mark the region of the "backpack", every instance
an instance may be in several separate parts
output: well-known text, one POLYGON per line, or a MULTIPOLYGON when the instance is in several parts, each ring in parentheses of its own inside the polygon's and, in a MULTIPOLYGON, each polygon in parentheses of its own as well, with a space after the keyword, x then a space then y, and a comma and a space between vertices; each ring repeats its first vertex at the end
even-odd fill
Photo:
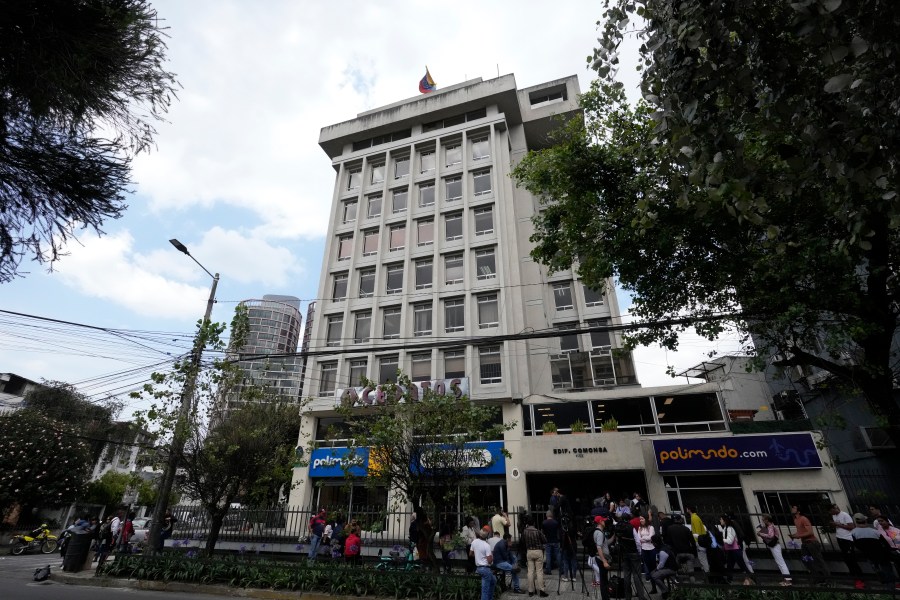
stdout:
POLYGON ((638 554, 638 549, 633 536, 634 529, 629 522, 623 520, 615 524, 614 531, 617 542, 617 546, 619 554, 638 554))
POLYGON ((608 595, 613 598, 625 598, 625 580, 615 574, 614 574, 609 577, 608 588, 608 595))
POLYGON ((34 573, 33 580, 37 582, 42 582, 48 580, 50 576, 50 566, 48 565, 42 568, 36 569, 34 573))
POLYGON ((596 556, 597 552, 597 547, 594 541, 594 537, 593 535, 597 528, 593 525, 587 525, 583 531, 582 536, 582 542, 586 555, 591 556, 596 556))

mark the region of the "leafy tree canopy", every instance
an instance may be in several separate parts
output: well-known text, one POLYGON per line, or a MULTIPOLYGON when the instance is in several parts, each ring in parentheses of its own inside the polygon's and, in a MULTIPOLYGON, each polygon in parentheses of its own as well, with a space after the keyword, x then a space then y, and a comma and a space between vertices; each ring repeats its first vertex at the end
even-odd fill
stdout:
POLYGON ((900 79, 896 65, 900 14, 890 2, 825 0, 726 2, 650 0, 615 0, 607 2, 599 45, 587 59, 599 76, 582 100, 586 122, 569 124, 552 148, 528 155, 514 172, 518 182, 547 201, 536 219, 534 258, 556 270, 576 266, 589 285, 613 275, 634 297, 633 312, 648 328, 630 337, 630 344, 660 342, 673 349, 683 325, 670 322, 679 318, 712 339, 725 327, 721 314, 753 338, 761 357, 777 352, 779 366, 810 365, 829 371, 862 392, 885 422, 900 423, 900 410, 893 394, 894 338, 898 314, 898 174, 900 79), (641 103, 628 106, 617 78, 620 44, 629 33, 640 37, 641 103))
POLYGON ((39 262, 56 261, 76 228, 90 228, 98 233, 104 220, 121 216, 132 156, 151 147, 155 123, 167 111, 177 85, 173 74, 165 70, 165 38, 155 11, 146 0, 0 0, 0 135, 0 276, 0 283, 13 279, 23 258, 30 257, 39 262))

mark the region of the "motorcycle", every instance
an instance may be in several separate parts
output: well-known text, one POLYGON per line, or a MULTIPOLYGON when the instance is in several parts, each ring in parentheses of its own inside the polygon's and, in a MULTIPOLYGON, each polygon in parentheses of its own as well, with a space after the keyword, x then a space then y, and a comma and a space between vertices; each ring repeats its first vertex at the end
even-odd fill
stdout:
POLYGON ((39 551, 44 554, 49 554, 57 550, 58 538, 50 532, 47 524, 43 524, 39 527, 28 534, 14 535, 10 541, 10 552, 14 555, 20 555, 32 551, 39 551))

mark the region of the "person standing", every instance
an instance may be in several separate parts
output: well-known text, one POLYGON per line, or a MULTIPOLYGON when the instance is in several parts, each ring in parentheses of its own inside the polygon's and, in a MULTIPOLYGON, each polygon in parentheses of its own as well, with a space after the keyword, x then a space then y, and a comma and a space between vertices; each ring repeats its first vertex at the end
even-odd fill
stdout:
POLYGON ((349 535, 347 535, 344 545, 344 557, 346 562, 351 565, 358 566, 360 565, 360 560, 362 541, 359 535, 359 529, 355 526, 351 527, 349 535))
MULTIPOLYGON (((652 538, 656 533, 654 526, 650 523, 647 517, 640 516, 637 532, 640 541, 641 557, 645 580, 651 583, 652 588, 651 593, 657 593, 656 581, 651 578, 651 574, 657 567, 656 547, 652 541, 652 538)), ((640 495, 634 494, 638 497, 640 495)))
POLYGON ((800 541, 802 554, 809 570, 814 584, 827 584, 830 580, 830 573, 823 557, 821 544, 816 537, 809 519, 803 515, 798 506, 794 505, 791 508, 791 514, 794 520, 795 532, 789 535, 792 539, 800 541))
POLYGON ((631 600, 633 587, 638 597, 644 600, 650 600, 650 596, 646 589, 642 575, 641 542, 636 527, 629 522, 623 520, 616 525, 615 534, 620 555, 620 561, 623 571, 625 594, 625 600, 631 600))
POLYGON ((703 572, 708 574, 710 571, 710 567, 707 555, 709 544, 703 544, 699 543, 700 536, 710 536, 702 520, 696 512, 696 507, 692 506, 686 506, 686 512, 689 517, 691 531, 697 545, 697 558, 703 572))
POLYGON ((574 582, 576 579, 577 533, 574 527, 566 520, 561 529, 560 534, 560 539, 561 559, 559 569, 561 581, 566 582, 574 582))
MULTIPOLYGON (((609 600, 609 586, 608 573, 610 569, 610 563, 611 557, 609 547, 609 542, 605 530, 608 519, 600 515, 594 517, 595 529, 591 532, 592 547, 595 551, 588 559, 588 563, 593 572, 592 585, 595 588, 599 588, 601 600, 609 600)), ((586 545, 586 549, 591 546, 586 545)))
POLYGON ((321 509, 318 513, 311 518, 309 523, 310 537, 310 547, 308 553, 308 560, 312 562, 316 561, 321 541, 325 531, 326 521, 325 517, 326 513, 325 509, 321 509))
POLYGON ((854 543, 852 532, 856 527, 853 519, 847 512, 841 510, 837 504, 832 504, 829 511, 832 519, 835 530, 837 541, 841 554, 843 560, 847 566, 848 570, 855 580, 855 585, 856 589, 865 589, 865 584, 862 578, 863 573, 856 558, 854 543))
POLYGON ((750 573, 744 560, 742 551, 737 532, 733 524, 733 520, 727 515, 720 515, 718 530, 721 532, 722 543, 722 547, 725 553, 726 561, 726 565, 729 572, 733 572, 736 566, 745 574, 743 585, 752 585, 753 581, 749 578, 750 573))
POLYGON ((772 555, 774 561, 778 567, 783 579, 780 585, 785 586, 792 586, 792 580, 791 574, 783 557, 781 544, 779 540, 779 534, 771 516, 767 514, 761 516, 762 523, 759 527, 757 534, 769 549, 772 555))
MULTIPOLYGON (((555 563, 558 567, 560 563, 560 552, 559 523, 556 519, 552 510, 547 512, 541 528, 546 539, 545 554, 544 574, 548 575, 552 574, 552 569, 555 563)), ((558 490, 554 491, 558 494, 558 490)))
POLYGON ((136 513, 132 511, 128 513, 127 517, 121 527, 119 539, 119 549, 121 553, 130 553, 130 541, 135 532, 133 523, 136 513))
POLYGON ((486 529, 482 529, 479 533, 478 538, 472 543, 470 551, 474 559, 476 567, 476 572, 481 578, 481 600, 493 600, 496 578, 493 574, 491 567, 493 563, 493 556, 489 545, 486 540, 489 534, 486 529))
POLYGON ((544 557, 544 549, 547 543, 546 535, 535 527, 533 517, 528 516, 525 529, 523 533, 523 542, 526 550, 527 568, 527 586, 529 595, 533 595, 537 591, 541 597, 547 597, 548 595, 544 589, 544 573, 543 569, 544 557))
POLYGON ((896 578, 891 563, 891 545, 868 521, 867 516, 857 512, 853 517, 856 526, 852 532, 853 539, 861 549, 866 548, 864 552, 879 576, 881 582, 888 585, 888 589, 894 591, 896 578))
POLYGON ((677 514, 672 517, 672 524, 666 528, 666 533, 663 537, 663 541, 671 547, 674 553, 679 572, 688 576, 693 582, 694 565, 694 561, 697 554, 697 544, 690 529, 684 523, 683 515, 677 514))
POLYGON ((469 517, 461 530, 461 535, 466 545, 465 549, 467 558, 466 573, 474 573, 476 567, 471 550, 471 545, 478 537, 476 521, 473 517, 469 517))
POLYGON ((507 512, 503 507, 499 507, 491 520, 490 525, 495 535, 499 533, 499 537, 502 539, 506 533, 506 529, 509 525, 509 518, 507 512))

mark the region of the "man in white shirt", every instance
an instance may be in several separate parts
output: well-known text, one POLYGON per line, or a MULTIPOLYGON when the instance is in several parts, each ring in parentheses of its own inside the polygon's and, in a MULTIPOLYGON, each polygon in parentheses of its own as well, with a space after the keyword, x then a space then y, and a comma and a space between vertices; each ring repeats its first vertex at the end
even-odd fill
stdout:
POLYGON ((110 527, 114 544, 115 546, 122 524, 122 518, 124 515, 123 511, 119 510, 116 514, 111 523, 110 527))
POLYGON ((494 530, 494 535, 488 538, 487 542, 491 549, 492 553, 496 545, 502 538, 501 534, 494 530))
POLYGON ((856 559, 853 536, 851 532, 856 528, 853 518, 846 512, 841 510, 837 504, 833 504, 830 509, 831 514, 838 544, 843 560, 847 566, 850 574, 854 576, 856 589, 864 589, 865 585, 862 579, 862 571, 856 559))
POLYGON ((477 573, 481 576, 482 581, 481 600, 493 600, 496 583, 496 579, 492 571, 491 566, 493 562, 492 550, 487 540, 489 533, 487 526, 479 532, 478 537, 471 545, 470 553, 474 558, 477 573))
POLYGON ((492 518, 490 524, 495 534, 499 534, 499 538, 502 539, 506 531, 506 527, 509 525, 508 514, 502 507, 498 508, 497 512, 492 518))

